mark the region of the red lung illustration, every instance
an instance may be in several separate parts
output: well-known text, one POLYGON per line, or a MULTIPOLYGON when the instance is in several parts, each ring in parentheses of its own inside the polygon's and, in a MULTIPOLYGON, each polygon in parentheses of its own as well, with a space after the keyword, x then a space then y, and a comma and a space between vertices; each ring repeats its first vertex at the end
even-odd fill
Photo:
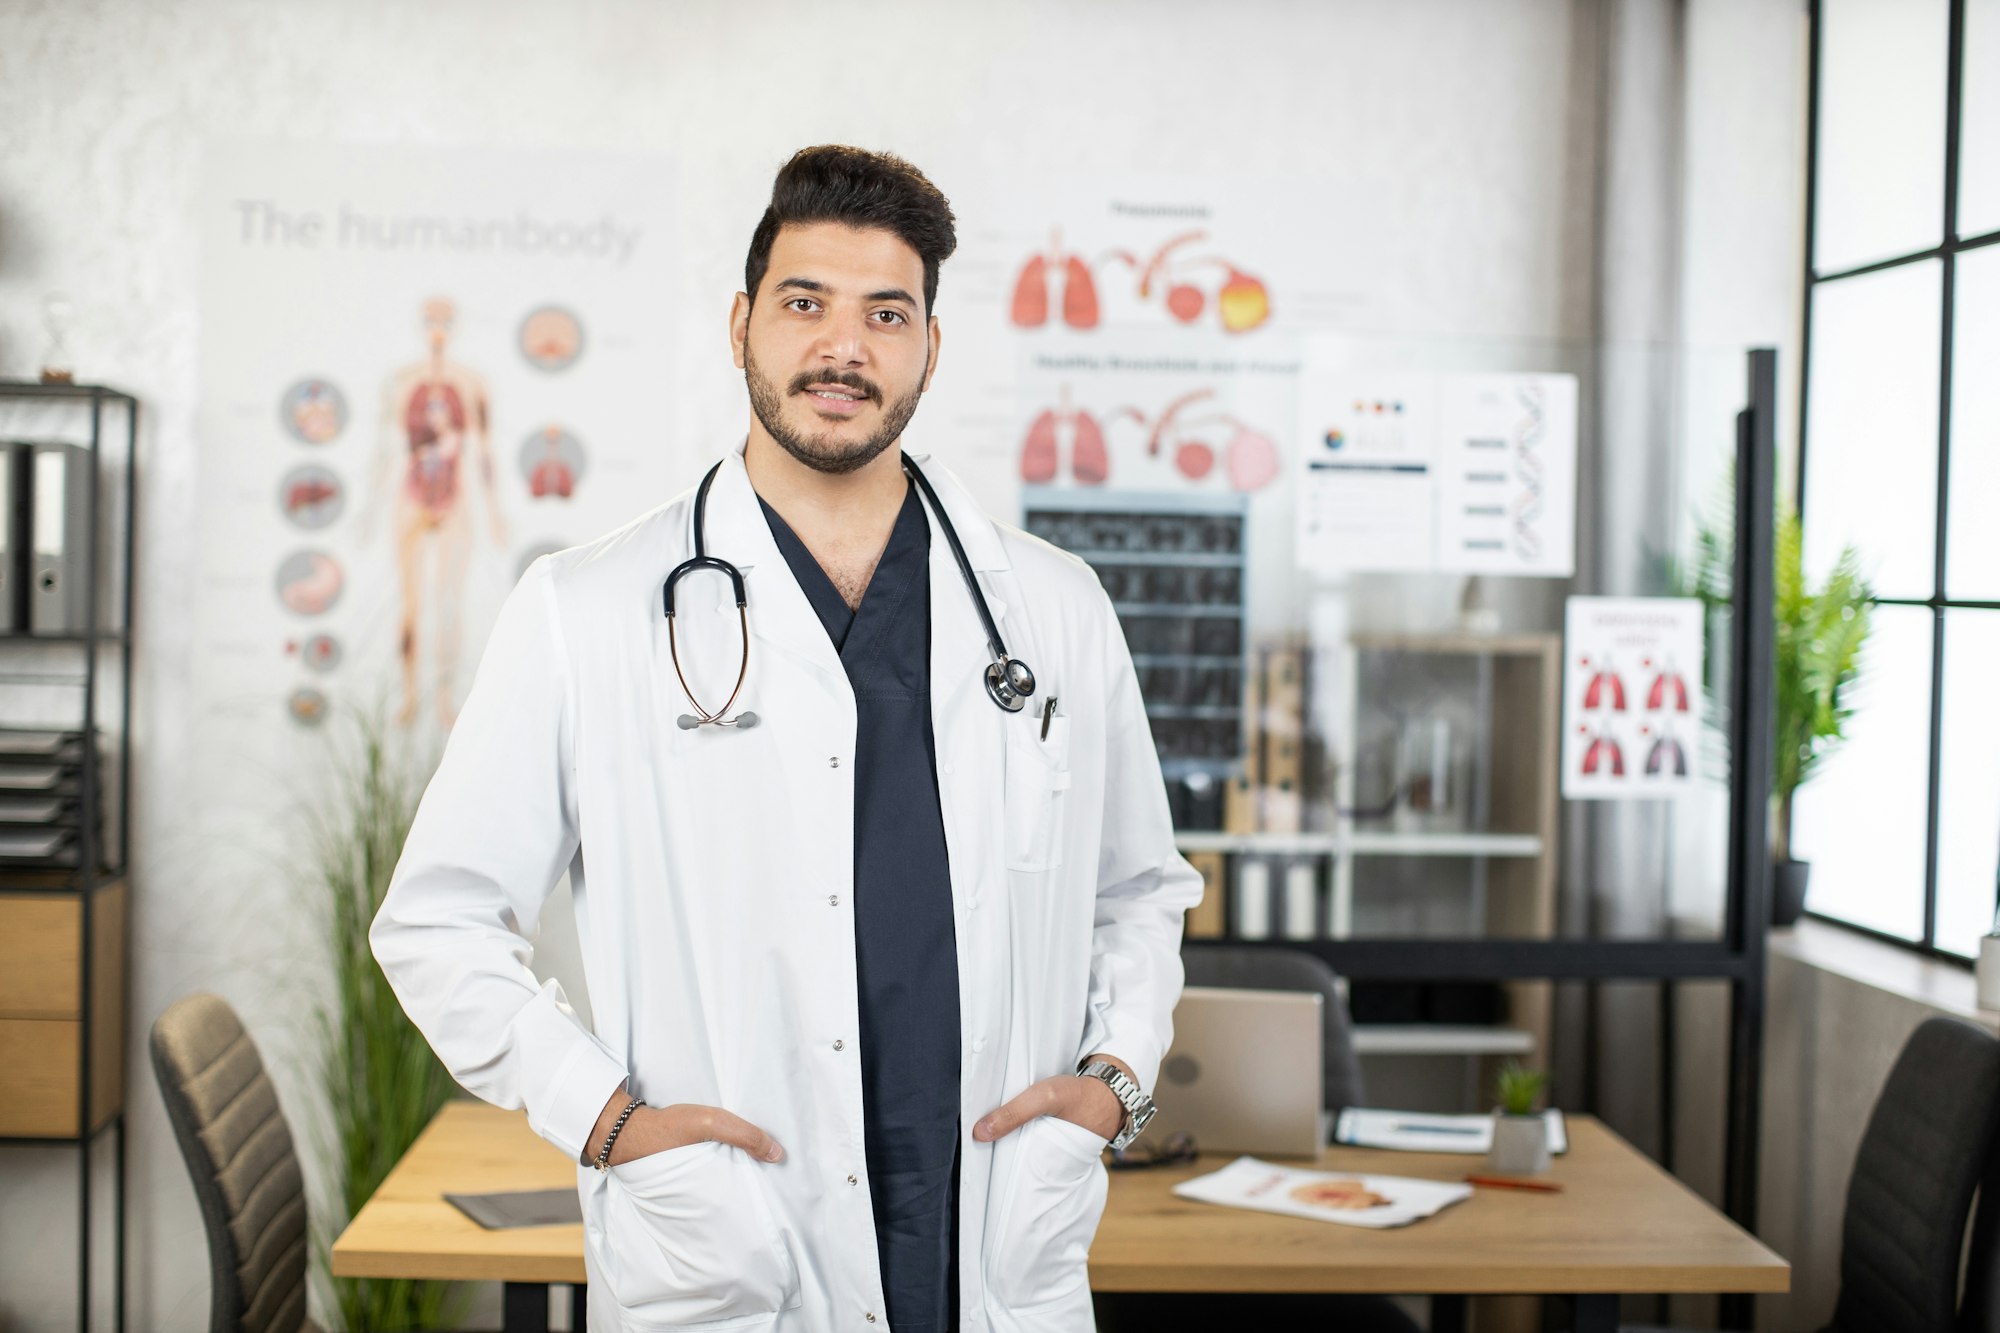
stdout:
POLYGON ((1587 709, 1598 709, 1607 706, 1614 711, 1626 711, 1626 701, 1622 678, 1612 671, 1600 670, 1592 676, 1585 691, 1583 707, 1587 709))
POLYGON ((1089 485, 1103 484, 1108 478, 1108 454, 1103 433, 1098 423, 1088 412, 1078 411, 1075 416, 1075 436, 1072 451, 1072 473, 1077 483, 1089 485))
POLYGON ((1586 751, 1582 763, 1582 772, 1586 775, 1595 775, 1601 766, 1608 767, 1611 776, 1624 776, 1622 749, 1615 740, 1602 736, 1593 739, 1586 751))
POLYGON ((1648 692, 1647 709, 1660 710, 1666 707, 1669 696, 1673 700, 1672 707, 1674 711, 1689 712, 1689 700, 1687 686, 1681 674, 1676 671, 1667 671, 1656 676, 1648 692))
POLYGON ((1066 323, 1075 328, 1088 329, 1096 327, 1099 321, 1099 307, 1094 282, 1088 267, 1077 257, 1072 255, 1067 258, 1065 265, 1063 316, 1066 323))
POLYGON ((1033 484, 1046 484, 1054 479, 1057 469, 1056 414, 1050 410, 1044 410, 1033 420, 1026 437, 1021 455, 1020 468, 1022 481, 1033 484))
POLYGON ((1037 255, 1029 260, 1020 273, 1013 293, 1011 313, 1012 322, 1021 327, 1039 327, 1048 317, 1048 296, 1045 258, 1037 255))
POLYGON ((1239 428, 1227 448, 1226 464, 1232 487, 1239 492, 1249 492, 1261 489, 1275 479, 1280 469, 1277 447, 1268 437, 1246 428, 1239 428))
POLYGON ((1198 481, 1206 477, 1213 467, 1215 459, 1213 449, 1205 443, 1197 440, 1186 440, 1178 445, 1175 456, 1175 467, 1188 479, 1198 481))

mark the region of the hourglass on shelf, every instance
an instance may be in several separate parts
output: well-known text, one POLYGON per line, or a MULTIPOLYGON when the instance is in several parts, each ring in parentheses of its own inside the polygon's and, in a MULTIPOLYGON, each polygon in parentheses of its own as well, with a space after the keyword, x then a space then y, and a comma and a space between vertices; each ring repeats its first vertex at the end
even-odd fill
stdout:
POLYGON ((1091 261, 1063 247, 1059 231, 1052 235, 1049 251, 1030 256, 1017 275, 1010 305, 1010 320, 1019 328, 1037 328, 1048 322, 1051 312, 1051 283, 1061 281, 1061 318, 1069 327, 1085 331, 1099 326, 1101 313, 1095 269, 1114 260, 1137 273, 1136 294, 1141 302, 1159 301, 1174 320, 1182 324, 1195 324, 1212 305, 1221 328, 1230 333, 1248 332, 1267 322, 1271 313, 1270 295, 1264 282, 1219 255, 1185 256, 1184 248, 1208 236, 1198 229, 1172 237, 1143 261, 1130 251, 1114 249, 1091 261), (1214 270, 1220 270, 1220 282, 1215 281, 1214 270), (1213 283, 1213 294, 1202 284, 1213 283))

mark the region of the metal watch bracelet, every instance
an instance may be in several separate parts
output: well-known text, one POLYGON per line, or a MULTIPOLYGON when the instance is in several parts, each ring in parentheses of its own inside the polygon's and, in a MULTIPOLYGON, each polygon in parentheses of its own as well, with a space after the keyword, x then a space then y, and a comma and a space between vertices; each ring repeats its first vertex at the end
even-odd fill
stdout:
POLYGON ((1121 1131, 1109 1141, 1109 1146, 1115 1150, 1123 1149, 1133 1141, 1157 1112, 1153 1100, 1117 1066, 1105 1061, 1089 1062, 1078 1070, 1081 1075, 1096 1078, 1105 1083, 1125 1109, 1125 1124, 1121 1131))

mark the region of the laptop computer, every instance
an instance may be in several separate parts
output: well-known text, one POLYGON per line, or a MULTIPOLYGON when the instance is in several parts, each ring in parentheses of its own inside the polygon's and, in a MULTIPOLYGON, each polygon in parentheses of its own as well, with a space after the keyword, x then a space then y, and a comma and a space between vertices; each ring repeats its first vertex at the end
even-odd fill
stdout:
POLYGON ((1154 1094, 1158 1110, 1145 1138, 1158 1144, 1177 1131, 1189 1132, 1199 1150, 1250 1153, 1262 1156, 1316 1157, 1327 1140, 1323 1106, 1323 995, 1315 993, 1186 986, 1174 1015, 1174 1040, 1162 1063, 1154 1094))

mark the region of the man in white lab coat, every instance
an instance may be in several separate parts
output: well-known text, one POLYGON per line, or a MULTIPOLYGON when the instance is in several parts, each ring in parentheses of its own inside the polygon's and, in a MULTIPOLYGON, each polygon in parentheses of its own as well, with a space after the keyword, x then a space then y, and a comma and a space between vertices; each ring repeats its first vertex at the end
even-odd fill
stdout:
POLYGON ((987 516, 943 467, 902 447, 902 434, 938 365, 937 270, 956 244, 949 205, 913 166, 886 155, 829 146, 801 151, 779 174, 731 312, 730 337, 753 406, 747 441, 724 454, 706 482, 596 541, 536 560, 507 600, 371 932, 375 954, 405 1007, 459 1082, 496 1105, 526 1108, 532 1128, 579 1162, 592 1329, 945 1330, 1092 1329, 1085 1257, 1106 1198, 1102 1148, 1142 1127, 1181 986, 1180 927, 1201 880, 1176 852, 1160 770, 1129 654, 1111 605, 1088 565, 987 516), (569 872, 596 1032, 527 966, 545 898, 569 872), (1016 712, 995 705, 988 632, 968 580, 975 580, 1008 655, 1031 666, 1035 688, 1016 712), (723 573, 695 570, 663 598, 667 575, 695 554, 698 492, 702 551, 741 570, 745 608, 723 573))

